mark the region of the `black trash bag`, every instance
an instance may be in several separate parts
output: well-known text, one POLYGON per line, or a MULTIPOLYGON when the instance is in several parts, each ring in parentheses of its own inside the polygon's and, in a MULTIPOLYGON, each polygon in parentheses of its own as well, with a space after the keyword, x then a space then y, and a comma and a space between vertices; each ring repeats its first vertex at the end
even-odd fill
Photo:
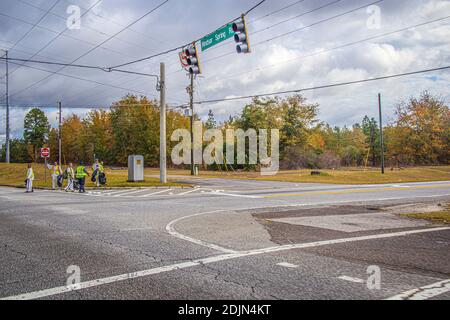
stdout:
POLYGON ((107 179, 105 173, 100 173, 99 177, 99 181, 102 186, 105 185, 106 185, 107 181, 107 179))
POLYGON ((63 179, 64 181, 63 175, 59 175, 57 179, 57 184, 59 188, 62 188, 63 184, 63 179))
POLYGON ((94 184, 97 180, 97 178, 98 170, 95 170, 93 173, 92 178, 91 176, 91 180, 94 184))

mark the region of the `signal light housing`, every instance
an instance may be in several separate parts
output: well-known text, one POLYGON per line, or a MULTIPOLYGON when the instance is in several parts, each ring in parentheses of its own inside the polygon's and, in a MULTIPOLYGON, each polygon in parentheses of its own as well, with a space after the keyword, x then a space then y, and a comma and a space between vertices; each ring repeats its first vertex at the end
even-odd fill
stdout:
POLYGON ((185 54, 187 57, 187 62, 190 67, 189 68, 189 73, 195 75, 201 74, 201 68, 200 63, 198 50, 195 43, 193 43, 191 47, 185 49, 185 54))
POLYGON ((249 35, 244 15, 242 15, 241 19, 240 19, 232 24, 232 28, 235 33, 236 33, 234 38, 237 45, 236 49, 238 53, 238 54, 245 53, 243 54, 250 53, 251 51, 249 39, 249 35))

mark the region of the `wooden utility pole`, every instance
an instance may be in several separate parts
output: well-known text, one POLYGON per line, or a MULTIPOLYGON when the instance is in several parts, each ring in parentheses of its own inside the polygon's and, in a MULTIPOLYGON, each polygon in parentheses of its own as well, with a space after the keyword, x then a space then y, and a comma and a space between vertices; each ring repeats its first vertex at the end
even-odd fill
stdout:
POLYGON ((160 69, 160 85, 159 83, 160 91, 160 177, 161 183, 166 184, 167 182, 167 139, 166 134, 167 130, 166 119, 167 118, 166 111, 166 94, 165 71, 165 64, 161 62, 160 69))
POLYGON ((58 119, 59 124, 58 133, 58 157, 59 164, 60 168, 62 165, 62 103, 60 102, 58 102, 59 116, 59 121, 58 119))

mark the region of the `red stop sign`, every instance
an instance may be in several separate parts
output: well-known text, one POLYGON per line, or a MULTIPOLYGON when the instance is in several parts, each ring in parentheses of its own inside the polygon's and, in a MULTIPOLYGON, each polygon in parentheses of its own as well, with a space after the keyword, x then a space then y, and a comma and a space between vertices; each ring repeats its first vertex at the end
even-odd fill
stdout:
POLYGON ((46 158, 50 157, 50 148, 42 148, 41 151, 41 156, 42 158, 46 158))

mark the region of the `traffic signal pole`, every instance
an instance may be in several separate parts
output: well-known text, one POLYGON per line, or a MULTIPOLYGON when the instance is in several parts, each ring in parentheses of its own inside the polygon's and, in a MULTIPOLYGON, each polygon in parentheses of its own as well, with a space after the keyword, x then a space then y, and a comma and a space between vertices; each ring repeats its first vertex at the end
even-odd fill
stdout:
POLYGON ((194 141, 195 143, 194 134, 194 75, 195 74, 191 73, 190 78, 190 89, 189 87, 190 102, 191 118, 190 116, 191 137, 191 175, 195 177, 195 173, 194 148, 194 141))
POLYGON ((5 155, 5 161, 6 163, 10 163, 10 119, 9 98, 9 66, 8 51, 3 51, 5 52, 6 62, 6 72, 5 76, 6 86, 5 90, 6 90, 5 94, 6 104, 6 128, 5 155))
POLYGON ((167 135, 166 137, 167 128, 166 121, 167 117, 166 110, 166 94, 165 71, 165 64, 161 62, 160 69, 160 85, 159 83, 160 91, 160 180, 162 184, 167 184, 167 135))

